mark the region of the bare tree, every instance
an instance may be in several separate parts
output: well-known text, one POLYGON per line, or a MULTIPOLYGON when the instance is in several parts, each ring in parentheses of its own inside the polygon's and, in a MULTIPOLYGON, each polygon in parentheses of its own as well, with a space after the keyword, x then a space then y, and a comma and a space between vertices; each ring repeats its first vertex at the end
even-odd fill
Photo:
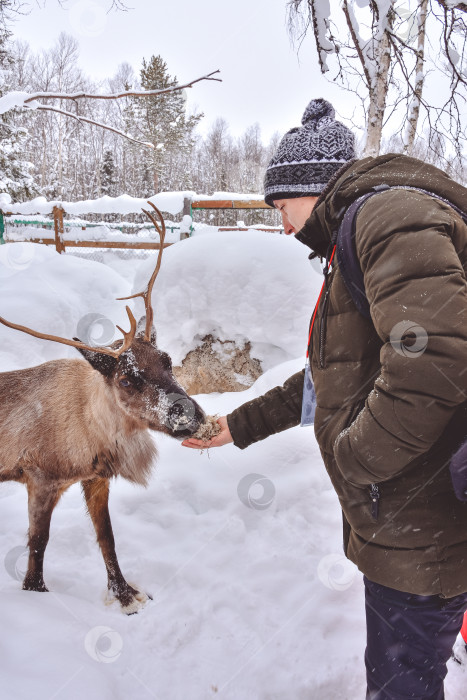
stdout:
POLYGON ((311 30, 316 44, 320 69, 324 75, 330 71, 328 63, 332 57, 334 68, 333 79, 358 96, 363 106, 366 124, 363 155, 376 155, 380 152, 383 129, 389 121, 399 120, 399 130, 404 132, 403 150, 409 154, 413 151, 417 128, 420 132, 421 118, 427 127, 428 139, 434 149, 444 136, 457 156, 461 156, 466 137, 463 116, 465 109, 467 78, 467 3, 456 3, 451 0, 406 0, 402 3, 391 0, 342 0, 331 5, 328 0, 288 0, 289 24, 292 34, 301 39, 311 30), (441 90, 427 90, 427 82, 433 85, 436 81, 443 86, 441 90), (366 90, 360 90, 362 81, 366 90))
MULTIPOLYGON (((103 195, 101 177, 104 154, 110 150, 117 174, 116 192, 139 196, 143 190, 146 156, 146 142, 148 138, 140 128, 139 105, 155 94, 164 104, 168 87, 168 97, 179 95, 182 88, 174 79, 168 86, 154 84, 154 90, 144 90, 131 66, 121 63, 113 77, 99 84, 94 83, 80 70, 75 40, 63 34, 54 46, 35 55, 24 42, 12 42, 13 59, 8 68, 8 75, 0 94, 5 99, 0 102, 0 111, 5 110, 4 118, 28 135, 24 140, 24 162, 32 166, 37 193, 53 198, 86 199, 103 195), (130 138, 121 138, 122 133, 130 138)), ((161 180, 164 189, 192 189, 191 150, 186 143, 186 148, 174 148, 164 162, 161 180)), ((166 133, 163 128, 158 141, 168 145, 166 133)), ((14 198, 18 189, 8 185, 14 198)), ((202 79, 198 78, 187 85, 194 85, 202 79)), ((167 121, 175 122, 175 115, 167 121)), ((218 79, 216 75, 207 78, 218 79)))
POLYGON ((418 27, 417 48, 415 68, 415 74, 413 94, 408 107, 407 122, 404 140, 404 153, 412 155, 414 147, 417 127, 420 113, 420 106, 423 93, 423 88, 425 76, 424 66, 425 58, 426 21, 428 6, 428 0, 421 0, 418 15, 418 27))

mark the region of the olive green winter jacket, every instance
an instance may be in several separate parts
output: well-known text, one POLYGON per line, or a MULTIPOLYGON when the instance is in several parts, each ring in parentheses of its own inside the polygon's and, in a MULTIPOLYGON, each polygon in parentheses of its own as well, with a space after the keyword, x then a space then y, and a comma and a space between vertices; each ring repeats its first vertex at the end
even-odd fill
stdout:
MULTIPOLYGON (((467 591, 467 504, 456 500, 449 474, 449 459, 467 433, 467 226, 450 206, 423 193, 401 189, 390 189, 370 197, 357 216, 355 242, 371 313, 371 321, 357 311, 336 262, 329 276, 327 297, 322 295, 309 349, 317 399, 315 434, 326 466, 343 510, 345 553, 370 580, 399 590, 422 595, 439 594, 448 597, 467 591)), ((353 162, 326 188, 297 238, 324 257, 346 208, 358 197, 379 184, 419 187, 441 195, 466 210, 465 191, 440 170, 412 158, 392 154, 353 162)), ((235 444, 241 448, 300 423, 303 371, 269 392, 235 410, 227 418, 235 444)))

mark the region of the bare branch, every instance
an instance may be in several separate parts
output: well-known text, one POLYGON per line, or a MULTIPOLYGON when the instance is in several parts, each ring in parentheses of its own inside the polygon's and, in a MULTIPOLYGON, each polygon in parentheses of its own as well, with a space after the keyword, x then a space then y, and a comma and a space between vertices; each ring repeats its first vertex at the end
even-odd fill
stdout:
POLYGON ((438 4, 446 10, 458 10, 463 12, 467 12, 467 4, 463 2, 458 3, 458 4, 453 6, 451 3, 446 0, 437 0, 438 4))
POLYGON ((149 91, 127 91, 119 93, 109 94, 96 94, 81 92, 83 93, 47 93, 49 92, 31 94, 28 98, 24 100, 24 104, 41 99, 69 99, 73 100, 80 99, 108 99, 112 100, 127 97, 151 97, 192 87, 195 83, 206 80, 222 82, 223 79, 211 77, 221 71, 217 70, 183 85, 175 85, 167 88, 149 91))
POLYGON ((85 122, 102 128, 113 132, 133 142, 144 146, 148 148, 155 149, 155 146, 151 143, 138 140, 128 134, 106 124, 63 110, 47 105, 40 104, 35 107, 35 109, 55 112, 75 119, 80 122, 85 122))
MULTIPOLYGON (((430 130, 428 137, 430 149, 439 157, 442 143, 449 144, 459 161, 467 140, 464 117, 467 100, 465 89, 467 85, 467 0, 418 0, 408 3, 402 3, 391 0, 383 3, 378 0, 343 0, 339 3, 325 3, 318 0, 287 0, 293 22, 302 24, 302 37, 313 30, 315 43, 325 33, 335 48, 334 58, 337 69, 331 80, 351 92, 361 101, 366 120, 366 155, 376 155, 379 151, 382 128, 394 119, 400 121, 400 143, 407 153, 415 146, 415 136, 425 124, 430 130), (425 95, 425 86, 431 73, 442 73, 445 85, 429 100, 425 95), (425 21, 439 23, 439 29, 433 44, 430 40, 430 28, 424 29, 425 21), (346 22, 346 31, 335 21, 339 12, 344 14, 346 22), (319 17, 326 19, 326 32, 322 22, 320 33, 316 23, 319 17), (335 38, 331 34, 330 27, 337 27, 335 38), (361 80, 367 89, 362 90, 361 80), (406 105, 402 114, 401 105, 406 105)), ((326 54, 320 55, 318 45, 318 60, 322 72, 326 54)))
POLYGON ((300 46, 308 31, 312 26, 321 73, 325 74, 329 69, 327 65, 327 56, 333 54, 338 56, 339 52, 339 45, 331 30, 330 7, 324 0, 288 0, 287 4, 288 8, 288 18, 289 32, 294 41, 298 34, 300 46))
POLYGON ((309 0, 309 4, 312 20, 313 32, 315 39, 316 45, 321 71, 323 74, 329 70, 326 62, 327 54, 335 52, 335 47, 330 43, 326 36, 326 32, 329 28, 329 22, 327 18, 321 15, 317 10, 317 3, 320 0, 309 0))
POLYGON ((348 0, 343 0, 342 7, 352 39, 354 46, 357 51, 358 56, 361 62, 368 88, 371 89, 372 83, 372 79, 367 65, 366 60, 355 25, 353 13, 350 9, 348 4, 348 0))
MULTIPOLYGON (((458 69, 456 65, 460 58, 451 40, 457 24, 454 12, 444 9, 444 15, 443 38, 445 56, 448 62, 449 69, 452 75, 451 90, 451 94, 455 93, 459 83, 467 84, 466 77, 458 69)), ((465 23, 463 20, 460 21, 463 26, 465 38, 465 23)), ((460 61, 461 66, 464 61, 460 61)), ((465 39, 464 40, 464 50, 465 48, 465 39)))
POLYGON ((112 3, 110 9, 109 7, 109 11, 113 9, 121 11, 127 11, 135 8, 133 8, 126 5, 121 1, 123 0, 112 0, 112 3))

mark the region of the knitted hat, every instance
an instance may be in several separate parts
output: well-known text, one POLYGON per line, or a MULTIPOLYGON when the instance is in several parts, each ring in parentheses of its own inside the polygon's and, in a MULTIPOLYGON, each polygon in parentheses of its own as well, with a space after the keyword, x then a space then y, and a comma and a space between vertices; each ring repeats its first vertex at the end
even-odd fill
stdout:
POLYGON ((264 183, 264 199, 268 205, 273 206, 273 200, 309 196, 318 196, 331 178, 347 161, 355 158, 354 135, 347 127, 335 120, 335 110, 329 102, 323 99, 316 99, 309 103, 302 117, 302 126, 289 130, 282 139, 275 154, 267 167, 264 183))

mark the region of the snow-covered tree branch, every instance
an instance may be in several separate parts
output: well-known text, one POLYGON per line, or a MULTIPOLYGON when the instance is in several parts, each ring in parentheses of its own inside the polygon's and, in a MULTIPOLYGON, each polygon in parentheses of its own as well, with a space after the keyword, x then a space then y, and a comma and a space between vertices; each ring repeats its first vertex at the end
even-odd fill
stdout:
POLYGON ((452 149, 460 159, 467 137, 461 116, 465 109, 467 94, 467 4, 453 0, 343 0, 332 4, 327 0, 288 0, 289 22, 293 34, 302 40, 311 28, 316 45, 318 62, 321 72, 357 95, 363 105, 366 121, 364 140, 364 155, 375 155, 380 151, 384 125, 391 122, 393 129, 405 134, 402 142, 405 153, 412 153, 416 137, 425 129, 429 143, 436 148, 444 141, 449 141, 452 149), (334 64, 334 74, 330 66, 330 58, 334 64), (365 92, 360 88, 363 81, 365 92))
POLYGON ((71 100, 75 101, 80 99, 113 100, 130 97, 135 98, 152 98, 180 91, 204 80, 221 81, 218 77, 213 77, 220 72, 217 70, 182 85, 172 85, 160 89, 148 90, 128 90, 107 94, 102 94, 83 91, 71 93, 63 92, 37 92, 31 94, 27 92, 11 91, 0 97, 0 114, 4 114, 15 108, 28 108, 34 110, 48 110, 77 120, 82 123, 88 123, 101 128, 110 130, 116 134, 148 148, 154 149, 158 147, 152 143, 138 139, 129 134, 115 127, 79 114, 75 114, 57 107, 38 102, 43 99, 54 100, 71 100))
POLYGON ((467 4, 462 2, 458 3, 456 0, 437 0, 438 4, 447 10, 458 10, 463 12, 467 12, 467 4))
MULTIPOLYGON (((13 106, 23 106, 41 99, 64 99, 68 100, 87 99, 113 100, 128 97, 153 97, 168 93, 190 88, 195 84, 204 80, 208 80, 221 82, 220 78, 211 77, 221 72, 217 70, 181 85, 174 85, 161 89, 136 91, 131 90, 108 94, 89 93, 85 92, 69 93, 61 93, 47 92, 30 94, 23 98, 18 92, 17 102, 13 106)), ((8 95, 4 98, 0 98, 0 113, 3 113, 3 104, 8 105, 8 95)))
POLYGON ((81 123, 86 123, 108 130, 133 142, 151 149, 156 148, 153 144, 146 141, 142 141, 135 138, 129 134, 122 131, 114 127, 95 120, 84 117, 84 116, 75 114, 71 112, 47 105, 37 104, 33 109, 50 111, 75 119, 81 123))

